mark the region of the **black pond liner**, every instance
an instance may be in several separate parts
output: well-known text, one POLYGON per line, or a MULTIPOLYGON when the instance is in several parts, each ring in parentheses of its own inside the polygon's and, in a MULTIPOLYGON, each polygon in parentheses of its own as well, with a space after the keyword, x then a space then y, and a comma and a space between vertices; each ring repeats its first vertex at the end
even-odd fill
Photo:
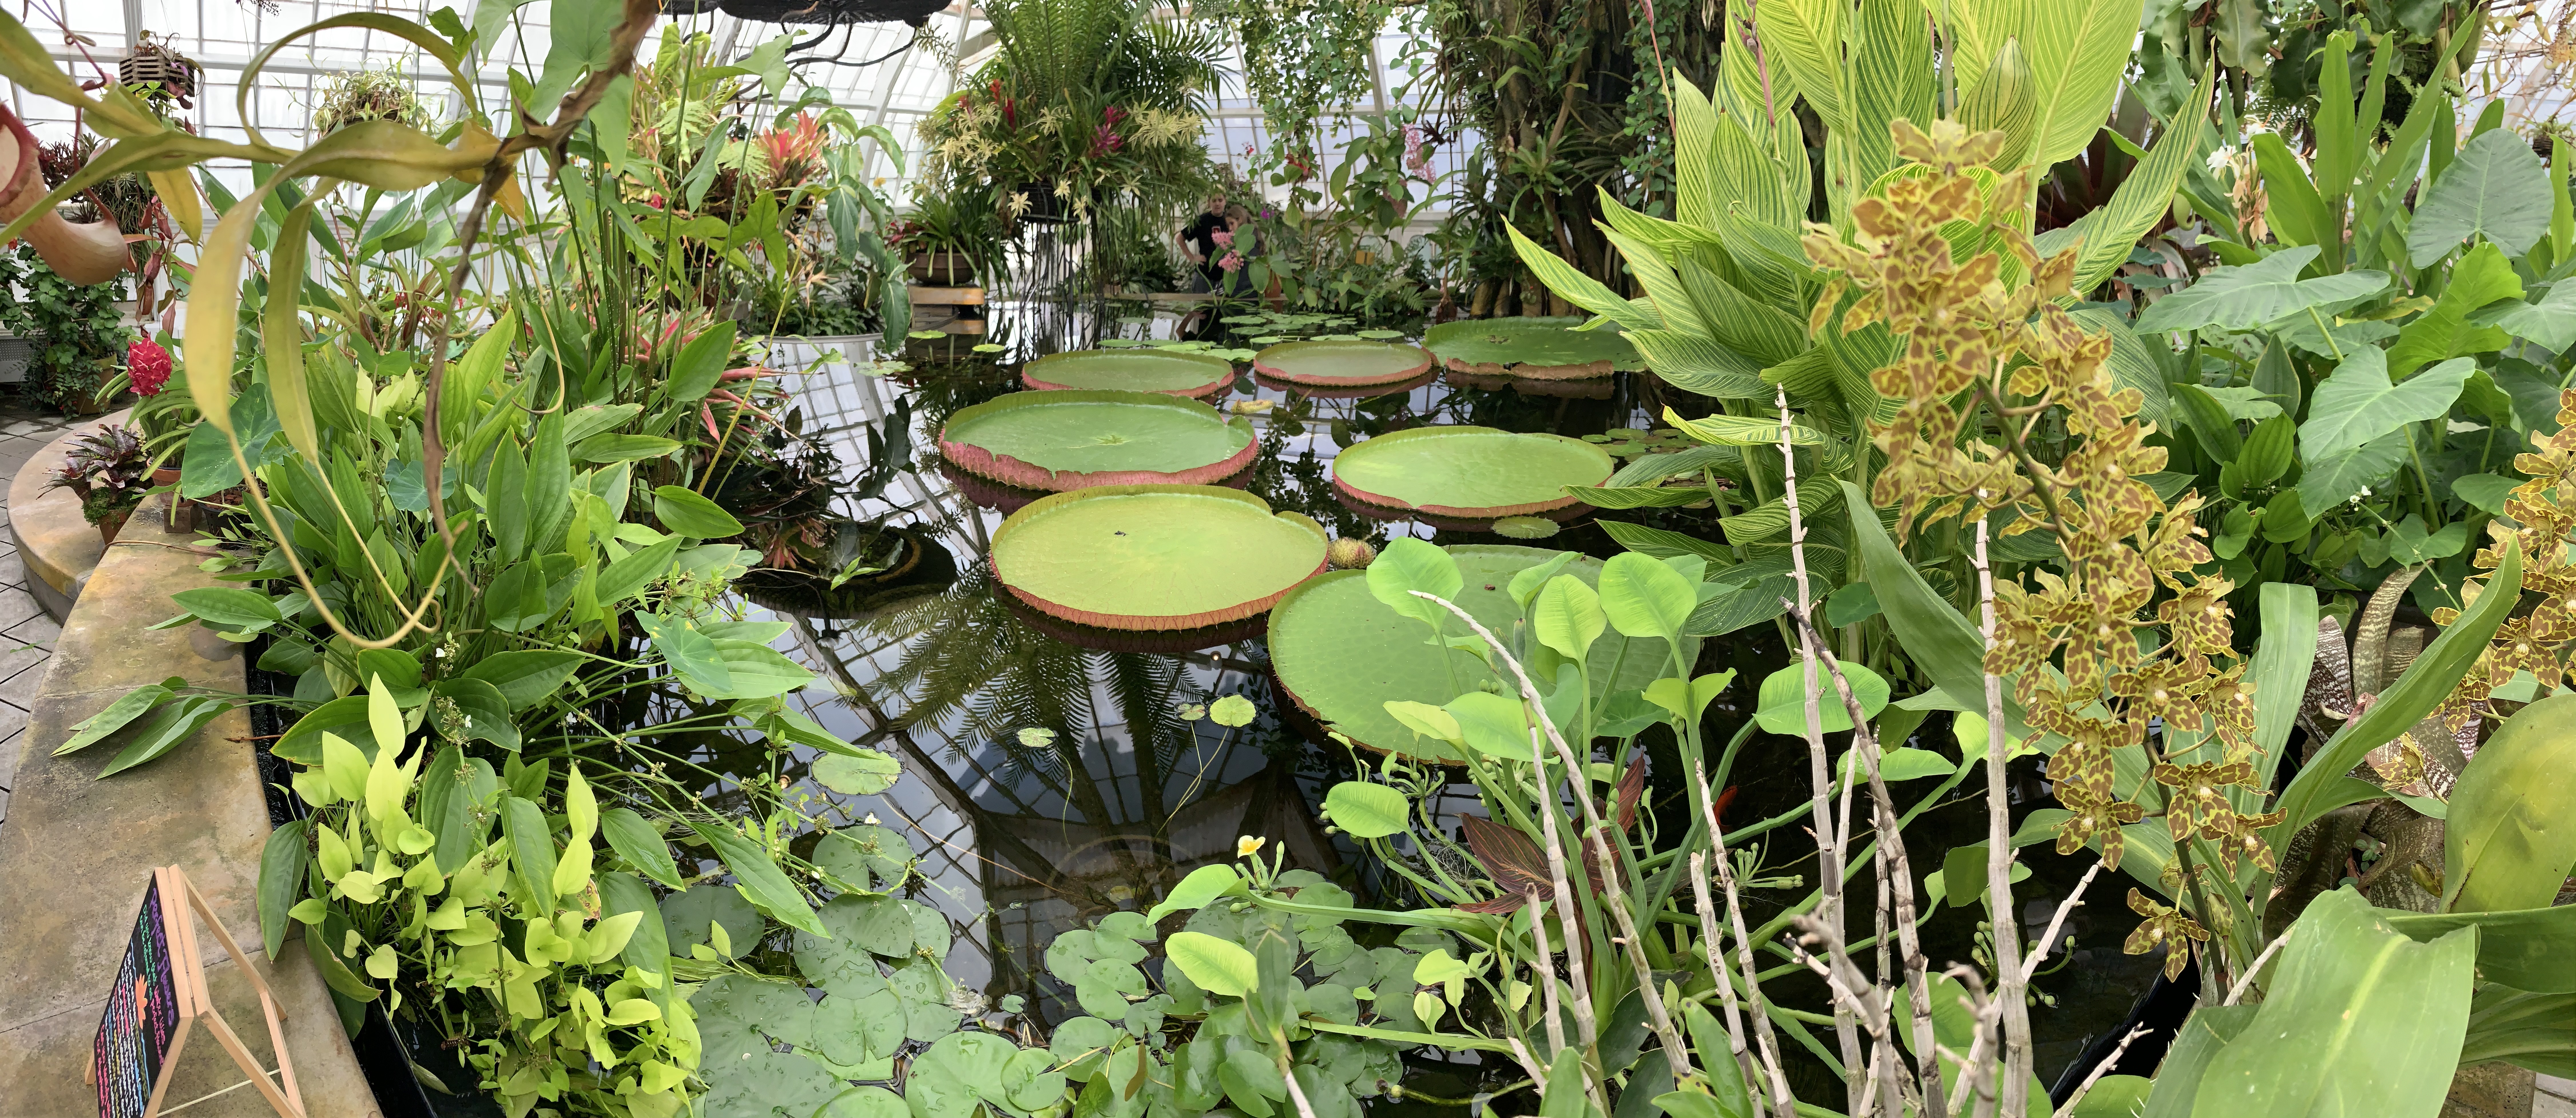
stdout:
MULTIPOLYGON (((440 1037, 421 1034, 416 1025, 398 1024, 387 1018, 381 1000, 368 1004, 363 1021, 351 1040, 353 1052, 383 1118, 502 1118, 500 1105, 478 1089, 479 1076, 451 1050, 440 1047, 440 1037), (434 1093, 415 1075, 414 1064, 440 1079, 454 1094, 434 1093)), ((285 708, 274 704, 257 704, 248 709, 255 757, 272 828, 309 814, 289 788, 294 766, 273 754, 271 744, 292 724, 285 708)), ((255 667, 270 642, 264 639, 246 647, 245 690, 254 695, 292 696, 295 679, 255 667)))

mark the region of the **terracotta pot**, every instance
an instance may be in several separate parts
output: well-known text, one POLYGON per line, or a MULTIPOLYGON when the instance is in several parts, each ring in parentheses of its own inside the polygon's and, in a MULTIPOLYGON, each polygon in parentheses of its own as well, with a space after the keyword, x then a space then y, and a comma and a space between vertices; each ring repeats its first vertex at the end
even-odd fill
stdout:
POLYGON ((179 482, 182 474, 182 467, 173 465, 165 465, 155 468, 151 476, 151 482, 155 487, 174 486, 179 482))
POLYGON ((104 542, 113 544, 131 515, 132 510, 129 508, 109 513, 96 523, 104 542))

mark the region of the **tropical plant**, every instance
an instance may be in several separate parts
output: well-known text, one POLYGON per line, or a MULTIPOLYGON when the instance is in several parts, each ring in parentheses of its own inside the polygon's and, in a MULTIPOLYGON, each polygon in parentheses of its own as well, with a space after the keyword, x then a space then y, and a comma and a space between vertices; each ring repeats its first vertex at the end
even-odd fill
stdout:
POLYGON ((54 271, 30 245, 22 244, 0 253, 0 291, 13 292, 0 303, 0 326, 35 346, 26 379, 34 396, 64 411, 93 411, 100 392, 132 332, 118 303, 126 291, 121 279, 99 284, 73 284, 54 271))

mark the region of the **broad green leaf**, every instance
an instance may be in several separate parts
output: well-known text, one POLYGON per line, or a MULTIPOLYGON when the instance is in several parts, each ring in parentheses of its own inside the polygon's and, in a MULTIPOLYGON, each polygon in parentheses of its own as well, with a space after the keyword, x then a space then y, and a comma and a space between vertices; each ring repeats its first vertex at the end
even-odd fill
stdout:
POLYGON ((173 687, 185 682, 174 677, 165 683, 146 685, 121 696, 98 713, 73 725, 73 734, 52 752, 55 757, 79 750, 100 741, 131 723, 170 695, 173 687))
MULTIPOLYGON (((1666 408, 1665 420, 1701 442, 1716 445, 1777 447, 1782 440, 1784 427, 1777 419, 1753 416, 1739 416, 1720 413, 1697 419, 1684 419, 1666 408)), ((1828 445, 1835 441, 1822 432, 1806 426, 1793 423, 1786 427, 1788 441, 1795 445, 1828 445)))
POLYGON ((2387 354, 2372 348, 2353 353, 2317 387, 2308 420, 2298 431, 2302 460, 2312 467, 2363 446, 2412 424, 2446 416, 2476 365, 2469 358, 2453 358, 2400 382, 2391 382, 2387 354))
POLYGON ((1532 273, 1552 291, 1587 311, 1608 318, 1627 331, 1660 330, 1665 324, 1652 311, 1644 310, 1564 262, 1513 228, 1506 227, 1515 251, 1532 273))
MULTIPOLYGON (((1767 732, 1801 738, 1807 733, 1806 702, 1806 667, 1803 663, 1781 668, 1765 678, 1760 688, 1756 719, 1767 732)), ((1892 691, 1886 680, 1865 666, 1845 661, 1840 667, 1865 715, 1874 718, 1887 705, 1892 691)), ((1814 667, 1821 729, 1828 734, 1853 729, 1853 723, 1828 670, 1820 662, 1814 667)))
POLYGON ((264 847, 257 886, 257 903, 265 952, 272 962, 276 961, 291 923, 287 911, 304 895, 311 853, 307 841, 308 820, 294 819, 274 829, 264 847))
POLYGON ((688 619, 638 612, 633 617, 682 682, 709 698, 732 698, 732 675, 725 657, 715 642, 696 630, 688 619))
POLYGON ((1168 959, 1202 989, 1220 995, 1241 997, 1259 985, 1257 965, 1252 953, 1236 943, 1203 933, 1185 931, 1171 935, 1166 945, 1168 959))
MULTIPOLYGON (((2088 293, 2124 264, 2133 246, 2166 215, 2175 192, 2201 151, 2199 144, 2218 75, 2214 58, 2206 67, 2190 99, 2181 106, 2172 121, 2164 122, 2147 154, 2123 177, 2106 205, 2079 218, 2072 236, 2082 238, 2073 290, 2088 293)), ((2148 420, 2164 423, 2156 413, 2159 392, 2149 392, 2148 420)), ((2043 233, 2039 250, 2043 256, 2063 249, 2064 245, 2049 243, 2043 233)), ((2115 343, 2114 368, 2118 372, 2121 358, 2115 343)))
POLYGON ((1361 839, 1384 838, 1408 830, 1411 805, 1403 793, 1386 785, 1362 781, 1344 781, 1336 784, 1328 791, 1325 804, 1331 823, 1341 831, 1361 839))
POLYGON ((654 489, 654 508, 656 516, 667 530, 678 535, 704 540, 722 539, 740 535, 744 529, 739 521, 707 497, 677 485, 664 485, 654 489))
MULTIPOLYGON (((289 297, 264 302, 262 339, 272 404, 279 423, 291 445, 310 462, 323 460, 311 395, 305 378, 304 331, 299 314, 301 299, 289 297)), ((272 289, 300 293, 304 288, 305 264, 311 233, 314 199, 293 207, 282 224, 270 254, 269 269, 272 289)))
POLYGON ((2512 308, 2495 320, 2495 325, 2505 332, 2556 353, 2563 353, 2576 344, 2576 283, 2563 280, 2552 285, 2538 302, 2512 308))
POLYGON ((820 935, 826 934, 801 892, 763 848, 724 824, 708 825, 690 821, 691 830, 715 850, 745 892, 771 916, 796 929, 820 935))
POLYGON ((2548 907, 2576 866, 2576 720, 2576 694, 2560 693, 2533 703, 2505 721, 2467 764, 2451 794, 2445 834, 2443 900, 2447 912, 2486 912, 2548 907))
POLYGON ((2371 486, 2379 484, 2397 472, 2407 458, 2406 433, 2394 430, 2362 446, 2347 450, 2331 458, 2307 463, 2295 490, 2308 518, 2319 518, 2371 486))
POLYGON ((2354 271, 2301 280, 2299 274, 2319 253, 2315 245, 2284 248, 2253 264, 2213 268, 2196 283, 2157 301, 2138 317, 2135 328, 2141 334, 2199 329, 2214 326, 2232 330, 2247 330, 2317 307, 2371 295, 2388 285, 2388 275, 2375 271, 2354 271))
POLYGON ((154 718, 137 729, 130 742, 98 775, 102 779, 157 759, 184 743, 209 722, 233 709, 233 704, 209 698, 201 698, 165 705, 154 718))
POLYGON ((2405 232, 2410 262, 2419 268, 2430 265, 2472 237, 2482 237, 2516 258, 2526 253, 2549 231, 2554 199, 2547 172, 2527 142, 2511 129, 2499 129, 2472 138, 2419 201, 2405 232))
POLYGON ((2550 993, 2576 993, 2576 967, 2567 966, 2566 946, 2576 940, 2576 905, 2505 911, 2426 914, 2379 909, 2379 913, 2400 931, 2421 942, 2428 942, 2467 925, 2479 928, 2477 961, 2482 980, 2520 990, 2550 993))
POLYGON ((675 440, 653 436, 607 432, 581 441, 573 451, 573 456, 583 462, 608 463, 664 457, 679 449, 682 444, 675 440))
POLYGON ((1597 593, 1580 579, 1570 575, 1557 575, 1544 584, 1531 604, 1530 619, 1533 631, 1541 642, 1573 661, 1583 662, 1594 642, 1603 632, 1607 621, 1597 593))
POLYGON ((169 595, 174 602, 202 620, 224 625, 253 629, 276 623, 283 619, 274 602, 265 594, 240 588, 216 587, 185 590, 169 595))
POLYGON ((1600 606, 1610 625, 1626 636, 1676 639, 1699 602, 1694 585, 1663 562, 1630 551, 1607 559, 1599 580, 1600 606))
POLYGON ((2340 888, 2318 898, 2292 927, 2266 996, 2244 1032, 2212 1058, 2198 1086, 2194 1113, 2266 1115, 2433 1115, 2450 1089, 2469 1015, 2477 933, 2463 930, 2422 945, 2390 927, 2356 892, 2340 888))
POLYGON ((2469 354, 2493 352, 2503 348, 2507 340, 2503 330, 2469 324, 2473 312, 2500 301, 2521 299, 2525 288, 2504 255, 2493 243, 2483 243, 2456 262, 2435 305, 2404 326, 2385 356, 2390 374, 2403 379, 2428 363, 2469 354))
POLYGON ((1157 923, 1173 912, 1196 910, 1223 896, 1239 895, 1245 892, 1246 886, 1233 866, 1227 863, 1218 863, 1200 867, 1189 874, 1160 902, 1147 913, 1147 920, 1157 923))
POLYGON ((525 710, 551 695, 577 670, 584 658, 578 653, 538 649, 505 651, 486 658, 464 669, 462 676, 491 683, 500 691, 513 710, 525 710))
MULTIPOLYGON (((683 347, 673 360, 667 390, 671 399, 681 403, 691 403, 705 398, 716 386, 728 362, 736 334, 736 325, 730 321, 723 321, 705 330, 683 347)), ((685 533, 707 538, 716 538, 703 533, 685 533)))
POLYGON ((620 807, 603 812, 599 817, 601 832, 613 850, 629 865, 643 874, 676 890, 685 886, 660 829, 631 809, 620 807))
POLYGON ((672 535, 633 552, 611 563, 599 574, 594 593, 599 604, 604 607, 620 604, 640 593, 658 579, 670 573, 683 539, 680 535, 672 535))
MULTIPOLYGON (((1873 587, 1897 639, 1909 656, 1961 710, 1985 710, 1983 662, 1985 646, 1982 634, 1942 597, 1934 592, 1888 536, 1864 494, 1850 482, 1841 482, 1853 531, 1873 587)), ((2017 707, 2007 687, 2004 701, 2010 724, 2007 730, 2019 734, 2017 707)), ((1798 732, 1803 734, 1803 712, 1798 732)))
POLYGON ((551 913, 555 903, 554 882, 558 865, 557 849, 544 811, 538 804, 516 795, 502 797, 501 816, 504 833, 510 844, 512 867, 517 880, 514 890, 538 912, 551 913))
POLYGON ((2270 582, 2263 585, 2260 597, 2261 638, 2249 672, 2254 686, 2256 763, 2262 787, 2269 787, 2299 711, 2316 657, 2318 604, 2316 588, 2296 583, 2270 582))
POLYGON ((1461 741, 1478 752, 1490 757, 1527 763, 1533 760, 1532 731, 1523 702, 1485 691, 1471 691, 1458 696, 1443 708, 1459 728, 1461 741))
POLYGON ((1455 619, 1443 606, 1414 596, 1417 590, 1444 599, 1454 599, 1464 584, 1454 559, 1437 546, 1413 537, 1402 537, 1391 542, 1366 569, 1366 580, 1373 596, 1393 610, 1439 628, 1455 619))

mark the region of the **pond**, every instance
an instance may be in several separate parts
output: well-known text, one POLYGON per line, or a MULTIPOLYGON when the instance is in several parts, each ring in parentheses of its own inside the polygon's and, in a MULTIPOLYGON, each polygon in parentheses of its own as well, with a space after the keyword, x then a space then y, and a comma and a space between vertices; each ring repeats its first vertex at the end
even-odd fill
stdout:
MULTIPOLYGON (((1197 649, 1089 637, 1034 613, 996 585, 985 557, 1002 516, 990 491, 942 470, 935 437, 946 415, 1020 388, 1018 361, 1036 347, 1012 342, 1010 309, 997 307, 993 333, 907 342, 896 373, 855 352, 794 383, 804 431, 829 447, 841 473, 835 508, 853 521, 917 528, 919 563, 881 589, 819 595, 774 587, 749 590, 744 616, 791 623, 775 645, 822 679, 793 700, 834 735, 897 755, 906 776, 878 795, 848 796, 814 781, 805 756, 778 770, 762 748, 717 738, 694 743, 697 761, 738 778, 803 782, 835 826, 872 822, 902 834, 921 858, 911 897, 946 914, 956 933, 948 973, 993 1003, 1018 994, 1040 1027, 1080 1013, 1066 989, 1034 973, 1054 936, 1121 909, 1144 910, 1193 868, 1233 858, 1238 835, 1284 844, 1291 864, 1320 871, 1368 899, 1385 883, 1352 842, 1332 836, 1316 814, 1323 789, 1350 772, 1352 759, 1274 692, 1257 626, 1197 649), (1260 715, 1238 728, 1193 715, 1228 694, 1248 698, 1260 715)), ((1335 497, 1327 468, 1337 452, 1366 438, 1436 423, 1627 439, 1654 427, 1668 401, 1693 415, 1705 409, 1646 375, 1622 373, 1572 396, 1438 381, 1370 397, 1313 398, 1241 378, 1210 402, 1253 419, 1259 447, 1246 487, 1276 508, 1308 513, 1339 537, 1419 536, 1441 543, 1520 543, 1610 557, 1619 547, 1587 518, 1535 542, 1366 516, 1335 497)), ((2044 969, 2032 1015, 2041 1078, 2051 1081, 2093 1041, 2116 1033, 2157 970, 2149 957, 2124 955, 2126 877, 2103 874, 2068 921, 2075 954, 2044 969)), ((1797 739, 1755 733, 1729 775, 1731 826, 1797 810, 1809 797, 1808 754, 1797 739)), ((1708 711, 1707 740, 1726 741, 1750 716, 1759 680, 1788 663, 1779 629, 1767 622, 1703 642, 1699 673, 1735 668, 1737 681, 1708 711)), ((1984 840, 1983 781, 1972 778, 1907 830, 1917 877, 1939 869, 1946 851, 1984 840)), ((1814 845, 1795 824, 1768 834, 1759 877, 1786 880, 1749 896, 1754 921, 1806 892, 1814 873, 1814 845)), ((2015 888, 2025 940, 2034 938, 2092 860, 2058 856, 2044 844, 2024 851, 2032 876, 2015 888)), ((1978 913, 1943 907, 1923 932, 1933 967, 1980 957, 1978 913)), ((1484 1071, 1417 1056, 1422 1090, 1470 1095, 1484 1071)), ((1715 539, 1707 512, 1650 508, 1617 515, 1715 539)), ((1823 1008, 1822 985, 1800 973, 1765 987, 1790 1005, 1823 1008)), ((1832 1073, 1791 1045, 1800 1095, 1831 1097, 1832 1073)), ((2053 803, 2033 760, 2012 787, 2016 815, 2053 803)), ((1680 779, 1657 772, 1649 805, 1679 829, 1680 779)), ((1956 756, 1945 715, 1935 713, 1917 732, 1919 746, 1956 756)), ((1168 315, 1113 325, 1127 337, 1171 337, 1168 315)), ((1473 785, 1457 784, 1447 794, 1451 814, 1476 810, 1473 785)), ((771 363, 787 367, 816 354, 784 346, 771 363)), ((1925 780, 1897 791, 1909 803, 1937 783, 1925 780)), ((727 788, 702 790, 720 806, 727 788)))

